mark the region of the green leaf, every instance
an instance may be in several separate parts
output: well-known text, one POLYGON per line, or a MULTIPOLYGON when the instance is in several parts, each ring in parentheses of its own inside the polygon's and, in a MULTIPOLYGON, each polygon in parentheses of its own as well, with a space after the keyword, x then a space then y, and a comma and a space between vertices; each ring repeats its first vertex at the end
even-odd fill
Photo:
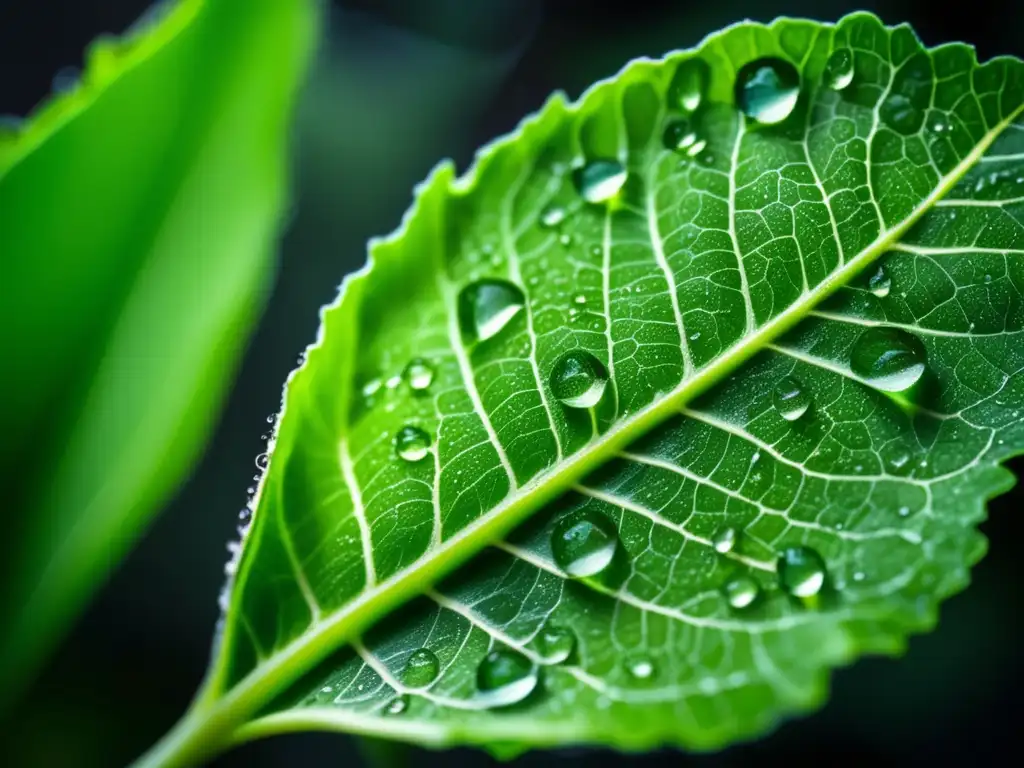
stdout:
POLYGON ((465 178, 443 163, 422 187, 399 232, 370 246, 370 266, 347 280, 303 366, 290 377, 270 466, 260 485, 208 679, 190 715, 149 757, 156 764, 197 757, 224 742, 304 729, 330 729, 432 745, 479 744, 505 756, 532 747, 584 742, 637 750, 665 743, 706 750, 763 732, 781 718, 822 704, 829 669, 865 653, 901 653, 908 635, 934 625, 938 601, 964 586, 985 542, 976 529, 987 499, 1013 482, 1000 462, 1024 449, 1024 261, 1024 64, 1006 57, 980 65, 964 44, 926 50, 908 27, 886 28, 872 15, 856 14, 833 26, 798 20, 740 24, 710 37, 695 51, 635 62, 570 105, 557 94, 513 135, 486 148, 465 178))
POLYGON ((0 611, 0 672, 6 681, 0 698, 9 703, 101 580, 188 471, 208 435, 268 286, 285 200, 285 142, 292 102, 314 37, 314 3, 283 0, 183 0, 155 22, 119 40, 103 39, 92 45, 82 82, 40 109, 21 130, 0 135, 0 251, 3 255, 3 297, 0 303, 0 345, 5 363, 3 456, 7 518, 3 552, 5 595, 0 611))

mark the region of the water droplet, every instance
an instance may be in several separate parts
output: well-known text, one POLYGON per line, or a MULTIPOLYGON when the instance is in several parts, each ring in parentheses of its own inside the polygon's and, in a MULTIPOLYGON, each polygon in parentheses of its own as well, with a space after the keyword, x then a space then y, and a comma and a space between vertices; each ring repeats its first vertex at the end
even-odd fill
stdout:
POLYGON ((739 535, 737 529, 730 527, 725 527, 714 535, 713 542, 714 549, 721 554, 729 553, 734 549, 739 535))
POLYGON ((434 380, 435 371, 431 363, 426 359, 417 357, 409 361, 404 370, 402 376, 412 390, 419 392, 426 391, 434 380))
POLYGON ((408 694, 401 694, 393 699, 385 708, 385 713, 388 715, 399 715, 403 713, 408 709, 409 703, 409 698, 408 694))
POLYGON ((543 626, 538 636, 538 645, 546 663, 551 664, 558 664, 567 660, 574 650, 576 645, 576 635, 568 628, 548 623, 543 626))
POLYGON ((458 306, 459 323, 463 333, 469 340, 482 341, 488 340, 500 332, 525 306, 525 298, 521 289, 509 282, 497 279, 483 279, 474 282, 463 288, 459 295, 458 306))
POLYGON ((858 571, 853 574, 853 581, 858 582, 863 581, 866 577, 865 573, 861 571, 858 571))
POLYGON ((896 92, 885 99, 878 110, 883 122, 891 129, 902 135, 908 136, 917 133, 920 129, 924 119, 923 114, 910 100, 907 96, 896 92))
POLYGON ((839 91, 849 86, 853 79, 854 73, 854 59, 852 51, 848 49, 837 49, 831 54, 826 62, 823 75, 824 81, 829 88, 839 91))
POLYGON ((709 65, 701 58, 691 58, 681 63, 676 70, 669 92, 669 101, 686 113, 692 113, 700 106, 709 81, 709 65))
POLYGON ((587 300, 585 294, 578 294, 574 299, 574 303, 581 305, 586 303, 587 300))
POLYGON ((477 669, 477 686, 480 698, 489 706, 499 707, 518 703, 527 697, 535 688, 539 679, 539 668, 521 653, 508 649, 499 649, 490 652, 482 659, 477 669))
POLYGON ((748 576, 739 576, 727 582, 723 588, 725 596, 731 607, 738 609, 742 609, 747 607, 755 601, 759 594, 759 588, 757 583, 753 579, 748 576))
POLYGON ((905 517, 909 516, 910 512, 910 508, 907 506, 901 506, 898 510, 898 515, 901 517, 905 517))
POLYGON ((787 421, 796 421, 808 411, 811 405, 812 399, 809 393, 798 379, 791 376, 785 376, 776 386, 773 392, 773 405, 781 417, 787 421))
POLYGON ((58 70, 53 77, 51 87, 54 93, 61 93, 69 91, 76 87, 81 79, 81 72, 79 68, 74 66, 65 66, 58 70))
POLYGON ((566 217, 566 210, 560 206, 551 205, 547 207, 542 211, 540 219, 541 223, 544 227, 551 228, 557 227, 566 217))
POLYGON ((0 141, 10 140, 14 140, 21 134, 24 129, 26 122, 24 118, 20 116, 12 114, 0 114, 0 141))
POLYGON ((737 105, 744 114, 762 124, 776 124, 786 119, 793 111, 800 93, 800 77, 796 68, 788 62, 773 58, 763 58, 744 65, 737 75, 735 96, 737 105))
POLYGON ((409 688, 421 688, 433 683, 440 673, 440 663, 438 658, 433 652, 426 648, 420 648, 410 655, 402 672, 402 682, 409 688))
POLYGON ((780 584, 786 592, 799 597, 810 597, 818 594, 824 584, 826 571, 824 562, 819 554, 809 547, 799 546, 786 549, 779 558, 777 568, 780 584))
POLYGON ((395 436, 394 443, 397 455, 402 459, 409 462, 418 462, 427 456, 431 442, 430 436, 423 430, 417 427, 409 425, 402 428, 395 436))
POLYGON ((583 350, 573 350, 562 355, 554 365, 549 380, 551 391, 560 402, 571 408, 590 408, 597 404, 606 389, 609 377, 606 367, 592 354, 583 350))
POLYGON ((373 396, 382 386, 382 382, 380 378, 375 378, 365 383, 362 389, 363 396, 368 398, 373 396))
POLYGON ((571 576, 580 578, 593 576, 601 572, 611 563, 618 545, 618 534, 615 526, 610 519, 598 512, 588 510, 581 514, 564 516, 554 527, 551 544, 554 559, 561 569, 571 576))
POLYGON ((620 162, 608 160, 596 160, 577 170, 574 174, 574 181, 580 194, 587 202, 595 204, 604 203, 613 199, 619 194, 627 179, 627 171, 620 162))
POLYGON ((698 140, 698 136, 686 120, 676 120, 669 123, 666 127, 663 133, 663 143, 666 149, 674 151, 681 151, 689 154, 689 150, 698 140))
POLYGON ((925 370, 926 354, 923 345, 917 338, 902 330, 882 327, 868 328, 858 337, 851 351, 850 364, 852 371, 872 386, 888 392, 899 392, 909 388, 918 382, 925 370))
POLYGON ((561 233, 558 239, 560 244, 564 247, 569 247, 573 241, 572 236, 568 233, 561 233))
POLYGON ((883 298, 889 295, 892 283, 890 276, 883 266, 879 266, 878 270, 868 279, 868 288, 871 293, 877 297, 883 298))
POLYGON ((640 656, 632 659, 628 659, 625 663, 626 670, 633 680, 645 681, 651 679, 655 673, 655 667, 652 660, 644 656, 640 656))

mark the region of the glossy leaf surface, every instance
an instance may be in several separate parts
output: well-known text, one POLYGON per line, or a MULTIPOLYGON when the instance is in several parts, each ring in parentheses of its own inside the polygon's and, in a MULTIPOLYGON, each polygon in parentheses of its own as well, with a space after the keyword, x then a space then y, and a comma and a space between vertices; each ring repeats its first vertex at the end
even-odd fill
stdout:
POLYGON ((637 750, 666 742, 694 748, 715 748, 822 703, 828 669, 868 652, 900 652, 908 634, 932 626, 940 599, 963 587, 985 544, 975 528, 987 498, 1008 488, 1013 478, 999 463, 1024 448, 1024 304, 1024 65, 1008 58, 979 65, 966 45, 925 49, 911 31, 859 13, 834 26, 795 20, 733 26, 691 51, 633 63, 571 106, 558 94, 514 135, 487 148, 464 179, 443 163, 422 187, 400 231, 371 245, 371 261, 324 314, 322 335, 291 380, 268 473, 261 484, 208 686, 195 714, 243 724, 238 738, 322 727, 431 744, 475 743, 506 755, 531 747, 584 741, 637 750), (431 384, 411 389, 401 373, 413 358, 431 366, 431 384), (411 460, 398 447, 407 428, 421 431, 430 447, 411 460), (406 678, 410 661, 427 651, 437 660, 436 676, 406 678), (587 405, 588 377, 608 379, 594 405, 587 405))

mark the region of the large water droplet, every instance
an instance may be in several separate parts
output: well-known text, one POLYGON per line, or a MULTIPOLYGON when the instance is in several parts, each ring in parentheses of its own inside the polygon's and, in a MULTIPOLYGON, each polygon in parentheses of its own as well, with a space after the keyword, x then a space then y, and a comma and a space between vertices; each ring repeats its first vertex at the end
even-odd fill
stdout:
POLYGON ((393 699, 385 708, 385 713, 389 715, 398 715, 404 713, 408 708, 410 700, 408 694, 401 694, 393 699))
POLYGON ((583 513, 564 517, 554 526, 551 545, 554 558, 561 569, 571 576, 580 578, 593 576, 601 572, 611 563, 618 545, 618 532, 612 521, 599 512, 588 510, 583 513))
POLYGON ((553 664, 558 664, 567 660, 575 649, 576 643, 576 636, 569 628, 547 622, 542 628, 538 636, 538 645, 546 663, 553 664))
POLYGON ((650 680, 655 674, 655 666, 652 660, 646 656, 636 656, 625 661, 625 667, 627 672, 632 679, 640 681, 650 680))
POLYGON ((477 670, 477 685, 480 697, 487 706, 500 707, 518 703, 527 697, 535 688, 539 679, 539 669, 531 660, 519 652, 507 649, 499 649, 490 652, 481 661, 477 670))
POLYGON ((748 576, 743 575, 732 579, 724 585, 723 590, 727 600, 732 608, 741 609, 748 607, 755 601, 759 594, 759 588, 757 582, 748 576))
POLYGON ((549 380, 551 391, 560 402, 571 408, 591 408, 599 402, 606 388, 609 378, 607 368, 592 354, 583 350, 572 350, 562 355, 554 365, 549 380))
POLYGON ((775 124, 783 121, 791 114, 797 102, 800 91, 800 75, 796 68, 788 62, 773 58, 764 58, 749 63, 743 66, 737 75, 735 96, 737 105, 744 114, 762 124, 775 124))
POLYGON ((431 442, 430 436, 423 430, 417 427, 409 425, 402 428, 395 437, 394 442, 397 455, 402 459, 409 462, 418 462, 427 456, 431 442))
POLYGON ((458 307, 459 322, 463 333, 469 340, 484 341, 498 334, 525 306, 525 297, 521 289, 508 281, 496 279, 482 279, 465 286, 459 294, 458 307))
POLYGON ((709 66, 703 59, 691 58, 681 63, 676 70, 669 92, 669 99, 672 105, 687 113, 692 113, 700 106, 709 81, 709 66))
POLYGON ((781 417, 787 421, 795 421, 805 414, 809 410, 812 400, 810 395, 799 380, 791 376, 785 376, 776 386, 773 392, 773 405, 781 417))
POLYGON ((714 537, 712 542, 715 550, 722 554, 730 553, 735 547, 739 534, 735 528, 731 527, 726 527, 717 532, 714 537))
POLYGON ((426 648, 421 648, 410 654, 402 673, 402 683, 410 688, 420 688, 430 685, 438 676, 440 672, 440 663, 438 658, 433 652, 426 648))
POLYGON ((899 93, 893 93, 884 100, 879 108, 879 113, 883 122, 889 127, 898 133, 907 136, 915 134, 921 129, 924 118, 923 112, 915 106, 907 96, 899 93))
POLYGON ((402 376, 412 390, 419 392, 427 390, 433 381, 435 374, 434 366, 426 359, 417 357, 409 361, 404 370, 402 376))
POLYGON ((623 165, 617 161, 605 160, 596 160, 577 170, 574 174, 574 181, 581 196, 589 203, 597 204, 606 202, 617 196, 626 182, 627 172, 623 165))
POLYGON ((820 555, 814 550, 808 547, 800 546, 786 549, 779 558, 777 568, 780 584, 786 592, 799 597, 811 597, 818 594, 824 584, 826 572, 825 565, 820 555))
POLYGON ((829 57, 824 68, 823 79, 826 85, 833 90, 843 90, 852 82, 854 75, 854 59, 852 51, 848 49, 836 49, 829 57))
POLYGON ((890 276, 883 266, 879 266, 878 270, 868 279, 868 288, 871 293, 877 297, 883 298, 889 295, 892 283, 890 276))
POLYGON ((850 365, 853 372, 874 387, 888 392, 899 392, 908 389, 919 381, 926 367, 926 353, 923 345, 917 338, 902 330, 882 327, 868 328, 858 337, 851 351, 850 365))

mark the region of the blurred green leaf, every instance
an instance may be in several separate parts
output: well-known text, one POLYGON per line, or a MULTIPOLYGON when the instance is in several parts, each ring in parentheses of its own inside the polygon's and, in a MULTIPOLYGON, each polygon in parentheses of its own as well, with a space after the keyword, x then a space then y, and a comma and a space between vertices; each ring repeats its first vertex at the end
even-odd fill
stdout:
POLYGON ((290 379, 271 457, 224 601, 226 612, 207 679, 192 709, 143 764, 186 764, 231 743, 292 730, 327 729, 436 746, 475 743, 504 757, 529 748, 586 742, 639 751, 666 743, 707 750, 755 735, 824 701, 829 670, 867 653, 900 653, 909 634, 933 627, 938 602, 963 587, 985 544, 976 528, 987 500, 1013 483, 1002 462, 1024 448, 1024 63, 1007 57, 980 64, 965 44, 926 49, 907 26, 886 27, 871 14, 855 14, 834 25, 791 19, 734 25, 690 51, 635 62, 570 105, 558 94, 514 134, 485 148, 462 179, 446 162, 427 180, 398 232, 370 245, 370 260, 323 313, 320 336, 290 379))
POLYGON ((121 40, 100 39, 90 49, 81 83, 40 109, 22 128, 0 134, 0 251, 3 270, 0 303, 0 350, 4 364, 2 459, 7 515, 2 557, 4 593, 0 614, 1 708, 24 684, 80 607, 189 470, 209 433, 272 277, 276 240, 286 212, 287 139, 293 103, 316 37, 317 5, 313 0, 183 0, 121 40))

